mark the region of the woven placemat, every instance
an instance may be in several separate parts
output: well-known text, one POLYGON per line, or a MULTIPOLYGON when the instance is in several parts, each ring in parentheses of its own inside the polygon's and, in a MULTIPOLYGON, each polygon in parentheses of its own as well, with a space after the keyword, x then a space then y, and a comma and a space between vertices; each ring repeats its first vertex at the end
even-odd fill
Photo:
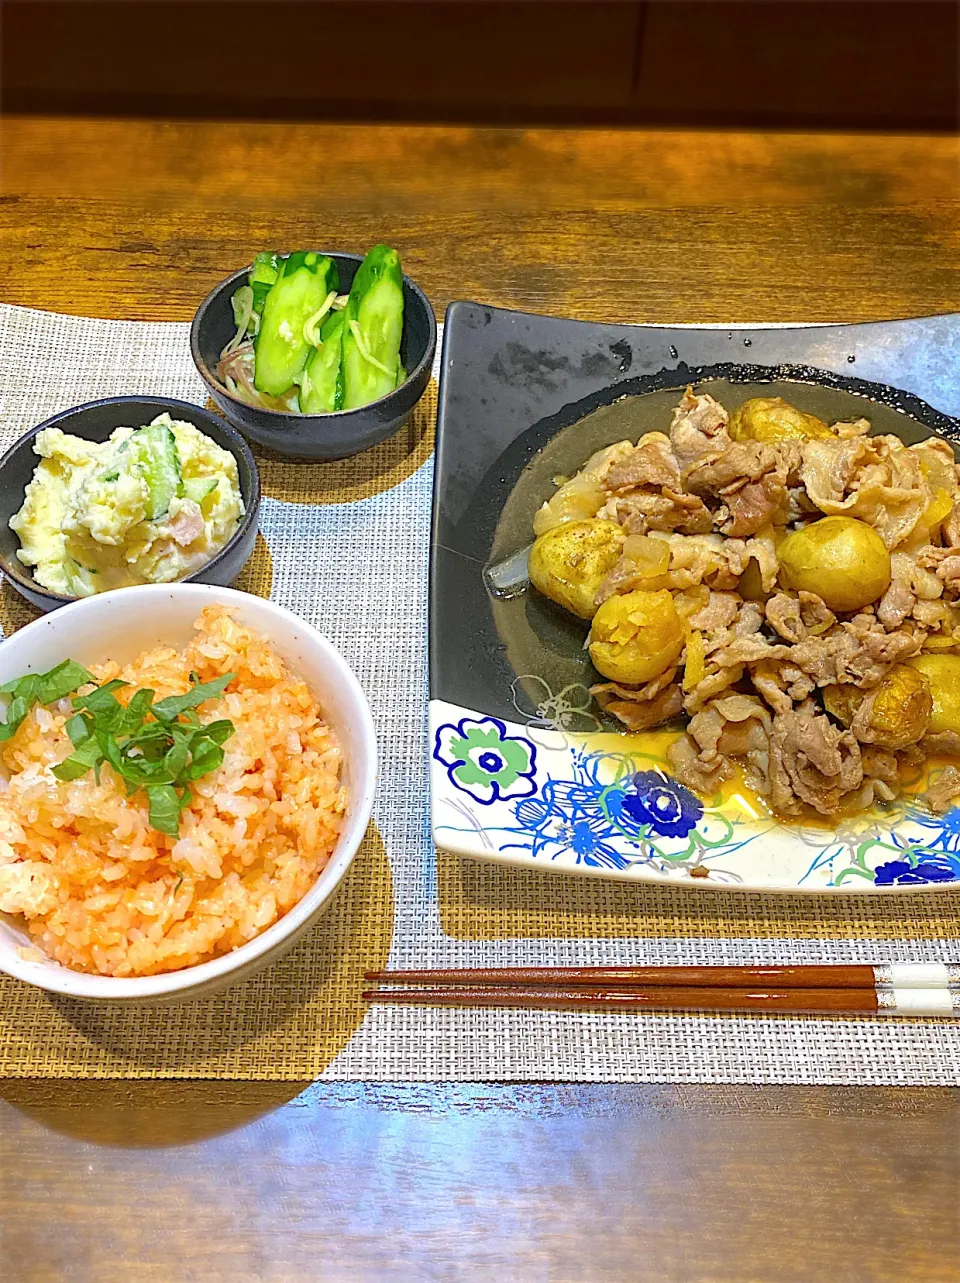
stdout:
MULTIPOLYGON (((616 962, 767 962, 952 960, 960 955, 960 892, 893 897, 778 896, 633 886, 483 865, 434 851, 429 836, 426 761, 426 596, 434 387, 395 440, 342 464, 305 466, 259 455, 264 491, 260 541, 239 585, 293 609, 330 636, 356 671, 372 703, 382 755, 381 783, 371 830, 342 891, 310 936, 273 967, 218 996, 170 1008, 125 1010, 72 1003, 0 978, 0 1076, 421 1080, 530 1080, 952 1084, 960 1080, 960 1025, 944 1021, 700 1016, 360 1007, 359 980, 365 966, 401 966, 616 962)), ((118 393, 167 394, 202 403, 205 391, 190 361, 187 325, 89 320, 0 306, 0 446, 69 404, 118 393)), ((8 633, 33 615, 6 585, 0 593, 0 626, 8 633)))

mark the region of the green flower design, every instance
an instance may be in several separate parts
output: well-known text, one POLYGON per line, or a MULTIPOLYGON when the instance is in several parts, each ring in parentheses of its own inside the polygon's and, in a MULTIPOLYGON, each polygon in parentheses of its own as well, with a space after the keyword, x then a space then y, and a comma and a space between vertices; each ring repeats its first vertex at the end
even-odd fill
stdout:
POLYGON ((536 752, 534 745, 523 737, 507 735, 505 724, 494 718, 471 719, 465 718, 455 725, 448 724, 440 727, 436 734, 433 757, 447 768, 449 778, 455 787, 467 793, 477 801, 486 805, 498 800, 529 796, 537 790, 534 779, 536 752))

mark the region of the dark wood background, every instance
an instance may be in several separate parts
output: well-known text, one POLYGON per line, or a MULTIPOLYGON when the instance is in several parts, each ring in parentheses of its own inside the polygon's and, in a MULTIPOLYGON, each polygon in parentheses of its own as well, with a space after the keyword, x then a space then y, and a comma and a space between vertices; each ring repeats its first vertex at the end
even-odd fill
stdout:
MULTIPOLYGON (((0 1283, 447 1283, 960 1283, 960 1092, 891 1087, 155 1082, 0 1081, 0 1283)), ((608 321, 861 320, 955 310, 960 296, 960 149, 949 136, 641 130, 543 130, 21 117, 2 121, 1 299, 79 315, 187 321, 209 287, 267 243, 295 247, 317 233, 330 246, 363 249, 380 236, 394 243, 438 310, 453 297, 608 321), (277 174, 277 157, 305 157, 277 174)))
MULTIPOLYGON (((360 250, 382 236, 395 244, 439 311, 453 297, 476 297, 510 307, 608 320, 861 320, 955 310, 960 292, 957 120, 957 10, 954 4, 854 3, 442 4, 184 3, 8 3, 2 5, 2 87, 9 116, 0 123, 2 301, 90 316, 186 321, 215 281, 266 244, 299 245, 312 227, 331 245, 360 250), (700 131, 424 128, 303 123, 318 118, 695 124, 700 131), (722 132, 720 126, 791 126, 807 132, 722 132)), ((0 1082, 0 1283, 239 1283, 536 1280, 546 1283, 960 1283, 960 1093, 891 1087, 120 1082, 0 1082)))
POLYGON ((920 130, 954 130, 960 116, 960 9, 954 0, 585 0, 483 3, 453 0, 329 3, 299 0, 9 0, 3 4, 0 82, 6 111, 399 120, 438 120, 480 123, 596 123, 920 130))

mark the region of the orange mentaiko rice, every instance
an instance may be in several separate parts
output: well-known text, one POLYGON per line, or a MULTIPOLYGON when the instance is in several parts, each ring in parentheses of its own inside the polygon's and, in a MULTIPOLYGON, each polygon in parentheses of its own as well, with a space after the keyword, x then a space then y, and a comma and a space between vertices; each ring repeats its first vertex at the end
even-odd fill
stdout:
POLYGON ((147 800, 141 792, 127 798, 123 782, 104 764, 99 785, 92 771, 75 781, 58 781, 51 769, 73 751, 64 726, 71 712, 69 699, 48 708, 36 706, 0 752, 0 911, 25 917, 33 941, 48 955, 71 969, 119 977, 141 976, 176 970, 225 954, 259 935, 301 899, 330 858, 342 826, 345 802, 338 743, 305 683, 292 675, 266 640, 236 620, 224 606, 210 606, 195 623, 197 634, 183 652, 159 647, 125 668, 109 660, 91 669, 100 684, 118 676, 131 685, 117 694, 122 701, 144 686, 156 690, 156 699, 187 692, 193 671, 205 682, 229 672, 237 674, 222 696, 199 707, 201 721, 230 718, 236 731, 224 744, 224 764, 192 785, 193 800, 182 814, 178 839, 149 826, 147 800))

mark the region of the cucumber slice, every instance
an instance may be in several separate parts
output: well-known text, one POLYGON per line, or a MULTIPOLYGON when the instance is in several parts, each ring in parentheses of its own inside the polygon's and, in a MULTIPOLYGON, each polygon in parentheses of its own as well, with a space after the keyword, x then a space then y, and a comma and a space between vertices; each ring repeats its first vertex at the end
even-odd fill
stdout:
POLYGON ((281 257, 277 253, 265 251, 257 254, 248 277, 248 281, 253 293, 253 311, 258 315, 262 313, 264 303, 267 295, 279 276, 282 265, 281 257))
POLYGON ((385 245, 377 245, 369 252, 355 275, 345 311, 343 338, 344 409, 350 409, 365 405, 391 392, 397 385, 404 310, 402 275, 399 257, 396 251, 385 245))
POLYGON ((218 487, 218 478, 188 478, 183 481, 183 497, 199 504, 218 487))
POLYGON ((139 429, 128 439, 127 446, 134 454, 135 464, 147 483, 148 491, 147 518, 153 522, 167 514, 171 500, 179 494, 182 484, 182 470, 175 437, 171 429, 164 424, 154 423, 139 429))
POLYGON ((343 380, 341 362, 342 338, 344 312, 333 312, 324 324, 321 331, 321 346, 314 349, 302 373, 299 397, 299 407, 302 413, 320 413, 340 410, 343 402, 343 380))
POLYGON ((336 266, 329 258, 311 251, 294 254, 285 260, 280 274, 265 300, 259 328, 255 340, 255 361, 254 384, 257 390, 275 396, 282 396, 291 388, 304 367, 314 347, 304 333, 304 327, 338 288, 339 278, 336 266))

